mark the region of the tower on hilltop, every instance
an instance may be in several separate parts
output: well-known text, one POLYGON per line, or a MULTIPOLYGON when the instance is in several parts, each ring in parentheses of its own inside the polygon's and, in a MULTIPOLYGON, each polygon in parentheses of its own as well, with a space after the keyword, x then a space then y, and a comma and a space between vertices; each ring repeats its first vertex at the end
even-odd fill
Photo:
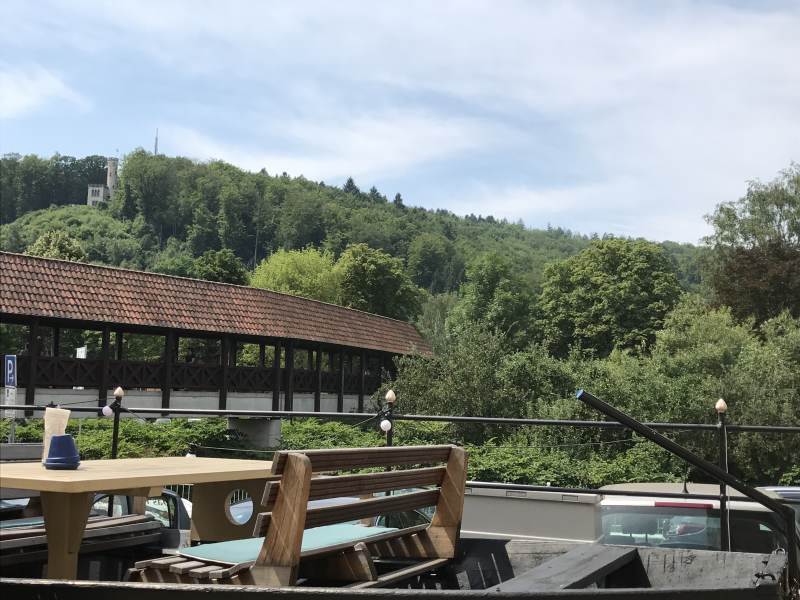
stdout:
POLYGON ((118 171, 119 159, 115 157, 108 157, 106 166, 107 178, 105 184, 97 183, 88 185, 87 194, 87 205, 92 206, 96 206, 102 202, 107 202, 115 192, 118 186, 118 171))

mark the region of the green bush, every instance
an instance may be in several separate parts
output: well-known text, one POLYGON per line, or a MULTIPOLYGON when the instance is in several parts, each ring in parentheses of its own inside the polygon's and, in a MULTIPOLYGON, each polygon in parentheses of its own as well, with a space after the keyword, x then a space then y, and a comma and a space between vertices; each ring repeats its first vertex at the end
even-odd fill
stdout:
MULTIPOLYGON (((200 420, 174 419, 162 424, 131 419, 122 419, 120 424, 118 458, 173 456, 184 455, 193 445, 237 449, 247 448, 246 441, 228 432, 226 419, 204 419, 200 420)), ((110 458, 113 423, 112 419, 73 419, 68 422, 67 432, 75 437, 81 456, 84 460, 110 458)), ((31 419, 16 424, 16 438, 18 442, 41 442, 43 434, 43 419, 31 419)), ((8 435, 8 421, 4 421, 0 433, 4 437, 8 435)))

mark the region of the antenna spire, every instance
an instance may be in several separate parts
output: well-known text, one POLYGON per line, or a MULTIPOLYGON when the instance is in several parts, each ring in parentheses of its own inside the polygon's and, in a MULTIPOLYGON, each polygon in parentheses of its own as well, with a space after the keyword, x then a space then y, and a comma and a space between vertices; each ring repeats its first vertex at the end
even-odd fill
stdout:
POLYGON ((158 155, 158 128, 156 128, 155 140, 154 149, 154 155, 158 155))

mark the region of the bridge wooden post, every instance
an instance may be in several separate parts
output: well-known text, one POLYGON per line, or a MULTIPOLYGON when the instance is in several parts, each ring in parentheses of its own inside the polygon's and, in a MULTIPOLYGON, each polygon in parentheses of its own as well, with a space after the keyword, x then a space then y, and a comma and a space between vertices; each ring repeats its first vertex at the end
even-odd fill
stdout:
POLYGON ((280 394, 282 385, 281 354, 281 345, 280 341, 277 341, 274 346, 273 369, 273 394, 272 411, 280 411, 280 394))
POLYGON ((366 353, 362 350, 360 354, 359 388, 357 413, 358 411, 360 413, 364 411, 365 383, 366 371, 366 353))
POLYGON ((123 332, 118 330, 115 334, 115 352, 117 361, 121 361, 123 358, 123 332))
MULTIPOLYGON (((39 353, 39 323, 38 319, 32 319, 29 324, 28 347, 29 366, 26 384, 26 394, 25 403, 28 405, 34 405, 35 401, 36 376, 37 370, 37 361, 39 353)), ((25 416, 29 417, 33 415, 33 411, 25 411, 25 416)))
POLYGON ((229 374, 230 350, 230 341, 228 336, 221 337, 221 378, 219 390, 219 399, 218 406, 219 410, 226 410, 227 404, 227 397, 229 374))
POLYGON ((110 326, 106 325, 102 328, 101 335, 101 358, 99 384, 98 406, 106 406, 108 397, 109 377, 110 341, 110 326))
POLYGON ((288 340, 286 347, 286 373, 287 379, 286 384, 284 410, 293 411, 294 372, 294 340, 288 340))
POLYGON ((173 365, 177 348, 176 334, 172 331, 168 331, 165 337, 163 379, 161 393, 162 391, 162 408, 170 408, 171 392, 173 385, 172 379, 173 371, 173 365))
POLYGON ((262 339, 259 343, 259 352, 258 367, 262 369, 266 368, 265 361, 266 357, 265 350, 265 344, 262 339))
POLYGON ((343 404, 344 400, 345 374, 344 370, 345 368, 345 353, 343 349, 339 353, 339 364, 338 379, 337 412, 344 412, 343 404))
POLYGON ((320 412, 321 408, 322 373, 322 360, 323 354, 322 347, 318 346, 316 351, 315 374, 314 410, 314 412, 320 412))
POLYGON ((58 358, 60 354, 60 336, 61 328, 57 326, 53 326, 53 331, 52 354, 53 358, 58 358))

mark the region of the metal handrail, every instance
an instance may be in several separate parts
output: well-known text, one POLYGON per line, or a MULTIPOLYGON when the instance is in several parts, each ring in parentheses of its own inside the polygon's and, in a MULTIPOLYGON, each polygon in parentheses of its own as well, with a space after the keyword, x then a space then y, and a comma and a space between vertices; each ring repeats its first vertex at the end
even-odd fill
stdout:
MULTIPOLYGON (((194 409, 135 407, 126 407, 129 412, 139 415, 233 417, 240 416, 268 418, 315 418, 343 420, 347 419, 362 420, 375 417, 375 413, 355 413, 300 411, 279 411, 220 409, 194 409)), ((625 425, 616 421, 541 419, 502 417, 478 417, 447 415, 431 415, 401 414, 395 412, 392 419, 396 421, 419 421, 523 426, 560 426, 580 428, 615 429, 626 429, 625 425)), ((800 434, 800 426, 740 425, 728 424, 728 431, 786 434, 800 434)), ((654 430, 687 430, 718 431, 718 424, 648 422, 643 424, 654 430)), ((0 410, 31 411, 42 411, 47 407, 43 405, 0 405, 0 410)), ((99 413, 100 407, 68 406, 73 412, 99 413)))

